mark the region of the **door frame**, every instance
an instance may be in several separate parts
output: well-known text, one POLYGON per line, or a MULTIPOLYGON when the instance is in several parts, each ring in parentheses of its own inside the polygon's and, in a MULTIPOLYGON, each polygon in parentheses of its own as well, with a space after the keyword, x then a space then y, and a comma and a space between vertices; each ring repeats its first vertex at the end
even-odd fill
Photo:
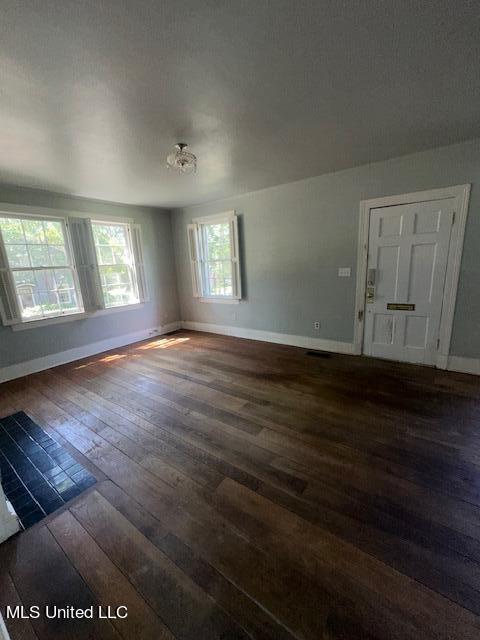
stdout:
POLYGON ((360 201, 356 281, 355 319, 354 334, 354 353, 360 356, 363 352, 365 317, 365 306, 368 252, 370 224, 370 213, 372 209, 397 205, 418 203, 435 200, 453 199, 455 216, 451 232, 439 333, 439 344, 436 358, 435 367, 443 369, 447 368, 462 255, 471 184, 460 185, 417 192, 383 197, 360 201))

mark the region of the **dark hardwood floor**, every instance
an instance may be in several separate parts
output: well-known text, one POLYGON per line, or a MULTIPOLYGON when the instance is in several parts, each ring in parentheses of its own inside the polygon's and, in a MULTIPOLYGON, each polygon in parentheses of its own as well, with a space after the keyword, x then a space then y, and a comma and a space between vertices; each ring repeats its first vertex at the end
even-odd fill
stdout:
POLYGON ((480 378, 430 369, 342 355, 311 357, 302 349, 191 332, 178 332, 0 385, 0 416, 23 410, 63 445, 97 477, 98 483, 64 508, 0 547, 0 605, 117 606, 128 605, 127 620, 7 620, 12 640, 87 639, 203 640, 382 639, 480 639, 480 378))

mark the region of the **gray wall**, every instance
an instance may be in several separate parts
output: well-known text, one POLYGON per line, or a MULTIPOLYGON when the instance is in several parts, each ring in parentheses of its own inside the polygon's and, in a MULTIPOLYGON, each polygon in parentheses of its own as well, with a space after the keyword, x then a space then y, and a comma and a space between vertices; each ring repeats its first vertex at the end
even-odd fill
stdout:
POLYGON ((43 191, 0 186, 0 202, 53 208, 66 214, 73 211, 112 216, 129 217, 141 224, 145 251, 146 272, 151 300, 141 308, 127 311, 117 311, 104 315, 42 327, 32 328, 16 332, 0 324, 0 367, 14 364, 114 337, 163 325, 178 320, 179 316, 170 217, 169 212, 151 208, 129 206, 69 197, 43 191))
POLYGON ((452 355, 480 358, 480 139, 279 186, 207 204, 176 210, 172 216, 181 314, 183 320, 220 324, 352 342, 354 328, 355 273, 360 200, 467 183, 472 183, 472 189, 451 349, 452 355), (187 249, 186 226, 192 217, 225 211, 233 208, 241 217, 241 243, 244 256, 243 263, 245 298, 239 305, 201 303, 193 299, 187 249), (352 266, 352 278, 339 278, 336 273, 339 266, 352 266), (322 322, 318 334, 312 327, 315 320, 322 322))

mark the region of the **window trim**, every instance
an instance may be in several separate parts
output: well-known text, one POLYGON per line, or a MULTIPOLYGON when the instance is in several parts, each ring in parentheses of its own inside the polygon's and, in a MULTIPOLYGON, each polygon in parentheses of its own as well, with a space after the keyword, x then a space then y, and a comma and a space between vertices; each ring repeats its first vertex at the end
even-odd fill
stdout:
MULTIPOLYGON (((63 312, 49 317, 43 317, 28 319, 22 319, 12 324, 3 326, 19 327, 26 328, 34 323, 50 324, 69 319, 74 316, 79 317, 85 315, 84 302, 77 271, 75 255, 71 240, 68 219, 65 215, 59 215, 58 212, 52 213, 50 209, 41 208, 37 211, 34 207, 27 207, 13 206, 11 210, 3 204, 0 207, 0 217, 7 217, 13 219, 36 219, 44 221, 48 221, 61 222, 64 236, 65 244, 64 244, 69 262, 68 267, 57 267, 60 268, 69 268, 72 272, 75 291, 79 305, 79 309, 70 313, 63 312)), ((13 271, 32 271, 46 269, 52 269, 55 267, 48 267, 12 268, 8 262, 8 271, 11 285, 14 291, 15 287, 12 277, 13 271)), ((16 301, 21 317, 21 307, 18 300, 18 293, 15 291, 16 301)), ((0 230, 0 242, 5 250, 5 245, 6 247, 0 230)))
POLYGON ((241 301, 241 299, 236 297, 235 298, 231 297, 222 297, 214 296, 208 297, 202 296, 194 299, 198 301, 198 302, 205 303, 233 304, 239 304, 241 301))
MULTIPOLYGON (((192 260, 192 249, 189 245, 189 254, 192 272, 192 280, 194 277, 198 287, 197 296, 194 288, 194 299, 202 303, 239 304, 242 298, 241 275, 238 230, 238 217, 234 209, 229 211, 193 218, 192 223, 196 228, 195 233, 196 251, 201 255, 192 260), (206 295, 204 288, 203 260, 202 255, 204 250, 203 243, 203 239, 204 235, 202 226, 221 222, 225 222, 230 224, 230 232, 232 275, 232 288, 234 292, 232 296, 226 296, 206 295), (192 271, 197 270, 195 276, 192 271)), ((191 243, 190 234, 190 226, 189 224, 188 235, 188 242, 191 243)))
MULTIPOLYGON (((121 305, 115 305, 106 307, 103 294, 103 286, 100 284, 104 307, 100 311, 122 310, 144 304, 142 303, 136 265, 136 258, 133 243, 133 224, 130 220, 116 219, 102 216, 101 218, 96 217, 89 219, 93 229, 93 224, 101 225, 124 226, 126 230, 127 245, 131 256, 131 265, 127 265, 130 267, 132 282, 138 301, 121 305)), ((94 240, 94 247, 97 264, 97 268, 100 276, 100 267, 105 265, 101 265, 98 261, 97 247, 94 240)))
POLYGON ((229 221, 233 220, 236 216, 235 210, 230 210, 225 212, 194 218, 192 218, 192 223, 199 224, 212 224, 217 223, 221 221, 229 221))
POLYGON ((70 315, 57 316, 50 318, 42 318, 35 320, 26 322, 22 322, 10 325, 11 329, 15 332, 57 324, 88 318, 91 314, 84 312, 69 314, 70 315))

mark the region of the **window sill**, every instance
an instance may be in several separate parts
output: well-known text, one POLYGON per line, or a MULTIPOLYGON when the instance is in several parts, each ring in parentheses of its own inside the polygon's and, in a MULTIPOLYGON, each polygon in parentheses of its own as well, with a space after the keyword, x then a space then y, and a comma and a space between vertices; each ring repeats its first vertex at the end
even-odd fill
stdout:
POLYGON ((14 331, 20 331, 68 322, 78 320, 92 318, 118 312, 138 309, 143 307, 145 303, 136 303, 136 304, 100 309, 93 312, 84 312, 59 316, 37 320, 33 320, 11 325, 11 329, 14 331))
POLYGON ((200 297, 202 298, 197 298, 198 301, 204 303, 210 303, 231 304, 239 304, 241 299, 233 298, 210 297, 200 297))
POLYGON ((70 314, 48 318, 33 320, 11 325, 12 331, 21 331, 40 327, 68 322, 86 318, 89 316, 84 312, 78 313, 70 314))
POLYGON ((133 310, 141 308, 145 305, 143 302, 136 303, 127 305, 111 307, 97 310, 89 314, 88 313, 88 317, 96 316, 100 316, 107 315, 111 313, 133 310))

